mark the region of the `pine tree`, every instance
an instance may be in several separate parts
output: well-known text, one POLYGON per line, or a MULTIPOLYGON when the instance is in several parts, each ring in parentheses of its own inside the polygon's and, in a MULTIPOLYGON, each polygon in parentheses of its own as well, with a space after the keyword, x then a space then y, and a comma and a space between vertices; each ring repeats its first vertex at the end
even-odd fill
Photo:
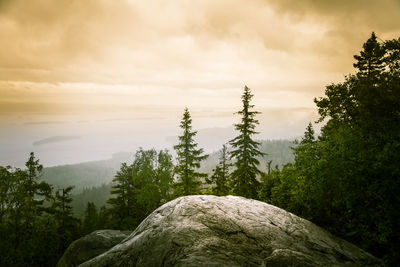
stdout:
POLYGON ((133 225, 128 225, 133 219, 133 214, 135 209, 134 204, 135 203, 134 199, 132 170, 132 166, 127 165, 126 163, 122 163, 120 169, 115 176, 111 190, 111 194, 116 196, 107 200, 107 203, 111 205, 110 209, 110 213, 113 219, 113 224, 117 227, 123 229, 129 229, 133 225))
POLYGON ((21 184, 29 196, 25 200, 25 210, 27 217, 27 221, 28 225, 31 221, 30 220, 33 216, 38 215, 44 210, 43 205, 44 201, 51 199, 52 187, 47 183, 43 181, 39 182, 43 170, 43 166, 39 162, 39 158, 37 161, 33 152, 31 152, 28 161, 24 164, 27 168, 25 171, 20 173, 22 179, 21 184))
POLYGON ((203 149, 197 149, 198 144, 193 140, 198 131, 192 131, 192 120, 188 109, 185 108, 182 120, 180 124, 180 128, 182 128, 183 132, 181 136, 179 136, 179 144, 174 146, 177 154, 177 165, 174 172, 178 175, 178 181, 175 185, 176 193, 178 195, 186 195, 199 194, 201 182, 198 178, 204 178, 208 175, 204 173, 200 173, 196 171, 200 166, 200 162, 208 157, 208 155, 203 155, 203 149))
POLYGON ((384 56, 386 52, 384 48, 377 40, 377 38, 374 32, 372 32, 371 37, 364 43, 363 48, 359 55, 354 55, 354 58, 358 61, 352 65, 359 70, 357 76, 361 78, 370 78, 372 77, 376 79, 381 73, 385 69, 384 62, 384 56))
POLYGON ((232 187, 235 194, 249 198, 256 198, 259 184, 257 177, 261 172, 257 167, 259 164, 258 156, 266 155, 259 151, 260 142, 254 141, 251 137, 257 133, 255 130, 256 125, 260 123, 254 118, 259 112, 250 110, 255 106, 250 104, 250 102, 253 96, 249 88, 246 85, 242 97, 243 109, 236 113, 242 116, 240 123, 234 125, 236 130, 239 131, 239 135, 230 141, 232 148, 230 155, 230 159, 235 158, 235 164, 234 162, 235 169, 231 174, 232 187))
POLYGON ((314 136, 315 132, 311 123, 311 121, 306 128, 306 130, 304 134, 304 138, 303 136, 301 143, 311 143, 315 141, 315 137, 314 136))
POLYGON ((73 190, 74 186, 69 186, 69 187, 57 190, 55 193, 54 201, 53 206, 53 210, 61 229, 66 229, 71 223, 75 222, 75 218, 71 215, 73 214, 72 210, 71 201, 72 203, 71 191, 73 190))
POLYGON ((109 218, 109 209, 108 211, 105 205, 104 205, 100 207, 98 214, 98 225, 99 229, 108 229, 109 227, 109 223, 110 219, 109 218))
POLYGON ((218 165, 213 169, 213 173, 210 179, 206 179, 206 182, 210 184, 214 184, 216 185, 212 188, 212 192, 216 195, 221 196, 227 195, 229 192, 229 187, 228 183, 229 177, 229 168, 232 164, 231 165, 228 161, 228 154, 226 145, 224 143, 223 148, 222 148, 218 165))
POLYGON ((92 202, 88 202, 87 205, 85 212, 85 214, 83 220, 83 234, 87 234, 92 232, 93 231, 98 229, 98 213, 96 205, 92 202))
POLYGON ((74 217, 72 208, 71 204, 72 200, 71 193, 74 187, 70 186, 64 189, 60 189, 55 192, 54 201, 52 207, 53 212, 57 223, 57 229, 60 240, 60 252, 62 253, 71 241, 73 241, 77 234, 78 225, 80 221, 74 217))
MULTIPOLYGON (((2 250, 8 256, 4 260, 0 258, 0 265, 11 266, 19 266, 28 261, 38 265, 43 259, 40 255, 42 248, 38 240, 38 236, 47 242, 57 240, 48 233, 55 234, 52 230, 55 225, 51 215, 46 213, 50 210, 43 205, 46 200, 50 200, 52 187, 44 181, 39 181, 43 168, 35 158, 34 153, 30 153, 30 157, 26 163, 27 170, 15 169, 9 167, 2 169, 0 178, 5 178, 4 183, 1 187, 2 215, 2 219, 0 222, 1 239, 0 246, 2 250)), ((51 254, 50 250, 46 251, 51 254)))

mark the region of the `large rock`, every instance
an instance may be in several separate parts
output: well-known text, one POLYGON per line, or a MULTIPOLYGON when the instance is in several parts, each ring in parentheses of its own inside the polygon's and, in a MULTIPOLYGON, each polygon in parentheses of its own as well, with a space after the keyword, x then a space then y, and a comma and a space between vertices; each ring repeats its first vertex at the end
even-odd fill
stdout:
POLYGON ((108 250, 119 243, 128 236, 132 232, 122 232, 118 230, 99 230, 91 233, 73 242, 67 249, 62 257, 59 261, 57 265, 59 267, 71 267, 76 266, 99 255, 108 250))
POLYGON ((89 261, 85 262, 80 266, 257 266, 371 266, 379 264, 378 260, 371 255, 351 244, 331 234, 310 222, 274 206, 258 201, 232 196, 223 197, 209 196, 187 196, 179 198, 160 207, 147 217, 130 236, 106 252, 89 261))

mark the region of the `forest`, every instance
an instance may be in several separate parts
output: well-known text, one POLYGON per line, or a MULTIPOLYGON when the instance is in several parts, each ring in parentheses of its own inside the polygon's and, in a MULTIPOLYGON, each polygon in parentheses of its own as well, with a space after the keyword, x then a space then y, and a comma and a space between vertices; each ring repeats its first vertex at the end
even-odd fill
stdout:
POLYGON ((282 155, 272 156, 273 145, 279 146, 279 142, 273 143, 255 139, 258 113, 252 103, 253 94, 246 85, 242 95, 242 108, 235 113, 239 120, 234 126, 237 136, 221 146, 221 151, 208 156, 195 140, 197 131, 192 128, 192 119, 189 109, 185 108, 180 123, 181 133, 174 148, 175 157, 168 150, 138 149, 130 162, 122 163, 115 173, 111 167, 101 171, 93 164, 93 172, 104 176, 102 182, 95 181, 96 174, 89 174, 91 181, 87 184, 83 181, 76 180, 75 185, 80 189, 73 195, 74 186, 59 184, 73 174, 64 172, 62 177, 49 177, 58 173, 48 170, 44 180, 42 174, 45 170, 33 153, 29 155, 25 169, 6 166, 0 168, 0 249, 1 253, 0 266, 54 266, 72 241, 97 229, 109 229, 132 230, 147 216, 159 206, 177 197, 196 194, 237 195, 270 203, 311 221, 332 233, 351 242, 382 259, 387 266, 394 266, 400 262, 400 198, 400 48, 400 39, 380 41, 374 32, 363 45, 359 54, 354 56, 355 74, 348 74, 342 82, 326 86, 325 95, 314 99, 319 115, 318 121, 309 123, 303 135, 297 142, 280 141, 282 155), (78 213, 73 205, 73 196, 86 204, 78 213), (104 205, 94 204, 96 195, 106 196, 104 205), (320 135, 314 132, 315 123, 322 125, 320 135), (89 184, 95 184, 97 188, 89 188, 89 184))

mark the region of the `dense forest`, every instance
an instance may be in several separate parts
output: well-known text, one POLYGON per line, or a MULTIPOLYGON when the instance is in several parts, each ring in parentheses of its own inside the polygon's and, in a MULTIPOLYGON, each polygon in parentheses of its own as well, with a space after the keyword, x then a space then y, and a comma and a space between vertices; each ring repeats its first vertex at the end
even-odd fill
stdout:
MULTIPOLYGON (((112 159, 106 160, 89 162, 77 164, 59 166, 43 168, 43 171, 40 180, 48 183, 57 188, 64 188, 70 186, 74 186, 71 194, 72 200, 73 214, 79 217, 83 216, 88 202, 93 202, 98 208, 107 205, 107 199, 111 197, 110 190, 115 173, 120 169, 121 162, 128 162, 134 157, 134 153, 122 152, 113 155, 112 159)), ((260 151, 267 155, 263 157, 258 157, 260 164, 260 170, 267 171, 268 167, 273 168, 281 168, 285 165, 294 161, 294 156, 292 148, 296 146, 294 140, 260 140, 260 151)), ((219 152, 217 151, 209 154, 208 158, 202 161, 199 171, 204 172, 210 175, 217 164, 219 160, 219 152)))
MULTIPOLYGON (((400 214, 400 153, 400 39, 380 41, 373 32, 359 54, 354 56, 356 74, 349 74, 342 83, 332 84, 326 87, 325 96, 314 99, 320 116, 317 122, 322 124, 321 133, 316 136, 312 122, 306 127, 304 135, 296 144, 280 141, 286 149, 276 149, 275 155, 267 150, 278 143, 256 141, 257 112, 251 102, 253 95, 246 85, 242 95, 242 109, 235 114, 241 119, 234 125, 237 136, 221 146, 221 151, 208 156, 196 141, 196 132, 192 127, 192 120, 189 110, 185 109, 180 123, 181 133, 174 148, 175 157, 167 150, 139 149, 135 154, 132 161, 121 164, 108 185, 105 177, 101 182, 93 180, 96 174, 91 176, 89 184, 93 182, 98 188, 90 188, 80 181, 75 182, 80 188, 74 198, 86 203, 80 217, 74 215, 72 203, 72 186, 62 183, 69 179, 67 172, 61 176, 42 180, 43 167, 31 152, 25 168, 0 167, 0 234, 1 266, 53 266, 71 241, 96 229, 108 228, 133 230, 145 217, 162 204, 179 196, 194 194, 237 195, 268 202, 309 220, 383 259, 386 265, 394 266, 400 262, 399 222, 400 214), (106 205, 95 205, 94 200, 98 195, 107 196, 106 205), (294 154, 287 152, 291 146, 294 154)), ((101 170, 95 168, 94 172, 108 178, 112 168, 101 170)), ((96 204, 106 201, 96 199, 96 204)), ((52 175, 51 169, 46 175, 52 175)))

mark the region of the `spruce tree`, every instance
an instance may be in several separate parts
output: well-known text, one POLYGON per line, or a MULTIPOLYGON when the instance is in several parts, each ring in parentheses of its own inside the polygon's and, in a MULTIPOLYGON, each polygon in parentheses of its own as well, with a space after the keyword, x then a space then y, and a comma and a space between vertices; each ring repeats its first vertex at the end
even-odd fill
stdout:
POLYGON ((230 154, 230 158, 236 159, 234 164, 235 169, 231 174, 232 187, 235 194, 249 198, 256 198, 259 185, 259 182, 256 177, 261 173, 257 166, 260 162, 256 157, 266 155, 259 150, 260 143, 252 139, 252 136, 256 134, 255 127, 260 123, 254 118, 259 112, 250 110, 255 106, 250 104, 250 102, 253 96, 249 88, 245 86, 242 97, 243 109, 235 113, 242 116, 240 123, 234 125, 236 130, 239 131, 239 135, 229 142, 232 147, 230 154))
POLYGON ((69 187, 57 190, 55 193, 54 200, 52 207, 53 212, 57 223, 57 227, 58 235, 60 239, 60 253, 63 253, 68 244, 74 240, 77 236, 77 232, 79 223, 79 220, 73 216, 73 212, 71 204, 72 200, 71 193, 74 187, 70 185, 69 187))
POLYGON ((88 234, 98 229, 98 213, 96 205, 92 202, 88 202, 85 210, 85 214, 83 220, 82 231, 84 235, 88 234))
POLYGON ((182 120, 179 127, 183 129, 183 134, 179 137, 179 144, 174 146, 174 148, 177 154, 177 165, 175 168, 175 172, 178 176, 178 180, 175 184, 175 193, 178 195, 191 195, 200 193, 201 180, 198 178, 206 178, 207 174, 195 171, 200 167, 200 162, 209 156, 203 154, 203 149, 197 148, 198 144, 193 140, 198 131, 192 131, 192 120, 188 108, 185 108, 182 120))
POLYGON ((123 229, 129 229, 135 223, 133 217, 135 211, 135 207, 133 181, 133 173, 132 166, 122 163, 120 169, 115 176, 111 190, 110 194, 115 196, 107 200, 107 203, 110 204, 110 213, 112 217, 114 226, 123 229))
POLYGON ((364 43, 362 52, 361 50, 359 55, 354 55, 354 59, 358 61, 352 65, 359 70, 357 76, 361 78, 372 78, 376 79, 382 72, 385 68, 384 63, 384 56, 386 51, 382 45, 378 42, 377 37, 373 31, 371 37, 364 43))
POLYGON ((228 161, 228 154, 226 145, 224 143, 223 148, 222 148, 218 165, 213 169, 213 173, 210 179, 206 179, 206 182, 210 184, 215 184, 212 189, 213 194, 220 196, 228 195, 229 191, 229 187, 228 183, 229 177, 229 168, 232 164, 231 165, 228 161))

